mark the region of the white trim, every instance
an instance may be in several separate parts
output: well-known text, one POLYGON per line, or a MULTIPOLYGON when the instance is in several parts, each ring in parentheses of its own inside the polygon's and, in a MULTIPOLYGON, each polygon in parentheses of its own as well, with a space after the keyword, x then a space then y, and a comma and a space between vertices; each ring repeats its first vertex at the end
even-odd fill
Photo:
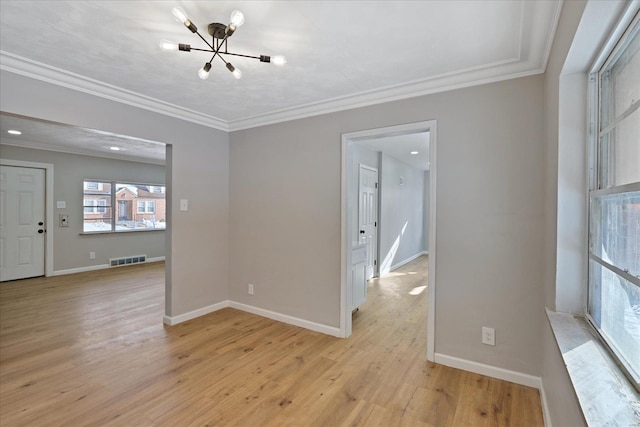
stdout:
POLYGON ((95 265, 75 268, 60 270, 53 271, 51 275, 54 276, 58 276, 72 274, 85 272, 97 270, 108 269, 110 265, 106 264, 102 264, 98 265, 95 265))
POLYGON ((339 328, 327 325, 309 321, 304 319, 291 316, 272 311, 249 305, 233 301, 228 301, 229 307, 257 315, 281 322, 292 325, 329 335, 337 337, 341 337, 340 330, 339 328))
POLYGON ((428 255, 428 251, 422 251, 404 260, 399 262, 396 264, 391 266, 389 271, 393 271, 401 267, 418 258, 423 255, 428 255))
POLYGON ((352 334, 352 322, 350 300, 351 296, 349 292, 351 276, 348 272, 351 265, 351 246, 349 237, 352 232, 349 219, 353 208, 348 192, 348 183, 350 179, 347 158, 348 148, 357 141, 374 137, 393 136, 430 131, 430 188, 429 247, 431 254, 429 258, 429 274, 427 326, 427 360, 434 361, 435 349, 435 322, 436 252, 436 234, 435 230, 436 214, 436 173, 437 120, 432 120, 346 133, 342 134, 341 175, 341 257, 340 332, 338 336, 346 338, 352 334))
POLYGON ((435 362, 447 366, 483 375, 502 380, 507 381, 526 386, 535 388, 540 390, 542 386, 542 378, 523 373, 480 363, 439 353, 435 353, 435 362))
MULTIPOLYGON (((101 265, 96 265, 74 268, 70 269, 60 270, 53 271, 50 275, 53 276, 57 276, 78 273, 111 268, 109 264, 99 264, 101 265)), ((137 265, 165 261, 164 255, 159 257, 147 258, 146 262, 142 263, 130 264, 133 265, 137 265)))
POLYGON ((227 300, 198 309, 176 316, 163 315, 163 323, 167 325, 171 326, 214 312, 230 306, 230 301, 227 300))
POLYGON ((45 276, 50 276, 54 275, 53 266, 53 240, 54 242, 53 232, 55 224, 53 219, 54 199, 54 166, 53 164, 5 159, 0 158, 0 165, 41 169, 45 169, 45 211, 47 235, 45 241, 45 276))
POLYGON ((551 417, 548 402, 543 383, 541 383, 539 390, 541 402, 544 423, 545 427, 552 427, 551 417))
POLYGON ((628 4, 626 9, 617 21, 613 30, 606 40, 589 70, 589 74, 595 73, 602 68, 610 57, 619 41, 627 30, 636 15, 640 9, 640 0, 631 0, 628 4))
POLYGON ((9 72, 75 90, 91 95, 96 96, 187 121, 220 130, 229 131, 229 126, 227 121, 138 93, 124 89, 93 79, 14 54, 0 50, 0 70, 9 72))
POLYGON ((340 329, 332 326, 316 323, 303 319, 268 310, 253 306, 229 300, 227 300, 204 307, 176 316, 168 316, 166 315, 162 318, 164 323, 171 326, 217 311, 224 308, 231 308, 271 319, 276 321, 333 336, 340 337, 340 329))
POLYGON ((431 253, 428 260, 428 285, 427 292, 428 296, 427 331, 427 360, 431 361, 435 361, 435 329, 436 293, 436 244, 437 226, 436 228, 437 211, 436 207, 437 195, 437 122, 433 120, 430 130, 430 138, 429 157, 430 161, 429 184, 429 221, 428 225, 429 231, 429 244, 428 248, 431 253))
POLYGON ((296 106, 259 115, 229 121, 229 131, 235 131, 253 128, 283 122, 343 111, 358 108, 411 98, 497 82, 545 73, 543 68, 537 67, 533 69, 529 69, 504 75, 476 79, 471 81, 461 81, 460 75, 430 78, 426 80, 422 80, 389 87, 331 99, 324 101, 296 106))

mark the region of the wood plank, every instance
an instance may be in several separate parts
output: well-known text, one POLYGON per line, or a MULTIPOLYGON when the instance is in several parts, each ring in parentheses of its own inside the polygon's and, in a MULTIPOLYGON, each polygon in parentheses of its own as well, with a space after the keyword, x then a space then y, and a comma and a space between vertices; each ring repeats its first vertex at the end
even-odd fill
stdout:
POLYGON ((368 300, 354 315, 352 338, 339 339, 229 308, 170 327, 161 324, 164 306, 164 267, 162 262, 48 278, 38 278, 0 284, 0 425, 32 425, 65 426, 73 425, 142 426, 168 425, 319 426, 543 426, 538 390, 426 362, 426 297, 427 257, 421 257, 385 277, 368 282, 368 300))

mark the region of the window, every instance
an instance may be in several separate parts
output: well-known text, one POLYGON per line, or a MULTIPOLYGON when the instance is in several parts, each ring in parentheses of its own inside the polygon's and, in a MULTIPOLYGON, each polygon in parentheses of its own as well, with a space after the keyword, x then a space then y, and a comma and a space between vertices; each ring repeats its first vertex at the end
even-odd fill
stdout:
POLYGON ((622 365, 636 386, 640 387, 640 24, 638 15, 618 42, 602 66, 591 74, 592 94, 590 157, 589 223, 589 280, 587 317, 622 365))
POLYGON ((166 228, 166 209, 165 186, 107 181, 86 180, 83 183, 83 232, 87 233, 98 232, 118 232, 162 229, 166 228))
POLYGON ((138 201, 137 205, 137 209, 138 213, 154 213, 155 211, 155 202, 153 201, 138 201))
POLYGON ((85 181, 85 185, 84 186, 85 190, 102 190, 102 183, 100 182, 89 181, 85 181))

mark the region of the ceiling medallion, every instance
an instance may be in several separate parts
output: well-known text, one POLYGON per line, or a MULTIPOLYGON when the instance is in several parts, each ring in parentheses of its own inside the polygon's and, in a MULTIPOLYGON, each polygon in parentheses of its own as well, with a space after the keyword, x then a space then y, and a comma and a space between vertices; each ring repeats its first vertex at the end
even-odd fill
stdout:
POLYGON ((228 51, 228 38, 232 36, 236 29, 244 23, 245 19, 243 13, 238 10, 234 10, 231 14, 230 19, 230 23, 226 25, 219 23, 210 23, 208 26, 208 33, 212 38, 211 44, 206 38, 202 36, 193 22, 188 18, 183 10, 179 8, 174 8, 172 12, 176 19, 181 22, 193 33, 197 34, 207 45, 208 49, 195 48, 188 44, 176 43, 165 40, 161 41, 160 45, 164 50, 196 51, 209 52, 213 54, 211 58, 198 72, 198 76, 202 79, 208 79, 212 65, 211 63, 217 56, 224 62, 226 67, 236 79, 241 79, 242 72, 225 59, 223 55, 235 56, 249 58, 257 59, 261 62, 272 63, 279 66, 286 64, 286 58, 280 55, 274 56, 261 55, 256 56, 234 53, 228 51))

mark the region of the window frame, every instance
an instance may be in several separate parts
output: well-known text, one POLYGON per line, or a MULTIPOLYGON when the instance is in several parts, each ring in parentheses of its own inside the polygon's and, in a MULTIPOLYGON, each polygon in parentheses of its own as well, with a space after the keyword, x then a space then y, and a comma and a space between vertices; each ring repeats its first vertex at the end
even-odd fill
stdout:
MULTIPOLYGON (((118 214, 119 204, 117 198, 118 186, 128 186, 145 187, 149 193, 157 195, 162 195, 165 202, 165 210, 167 201, 166 193, 166 186, 162 184, 157 184, 129 182, 101 179, 84 178, 82 187, 83 189, 82 195, 83 199, 82 208, 82 230, 80 234, 101 234, 158 231, 163 231, 167 228, 154 227, 159 221, 153 220, 154 228, 135 227, 128 230, 118 229, 118 214), (111 216, 104 219, 109 219, 110 229, 100 230, 85 230, 85 222, 87 219, 86 215, 99 214, 106 214, 108 209, 111 209, 111 216), (110 193, 95 193, 103 190, 105 184, 110 184, 110 193), (98 182, 97 189, 92 186, 86 184, 98 182), (107 202, 105 196, 109 196, 110 206, 107 202), (151 191, 152 188, 158 188, 160 191, 151 191), (85 204, 89 202, 92 204, 85 204)), ((157 211, 157 205, 156 200, 146 200, 126 199, 136 206, 132 209, 134 214, 141 215, 155 215, 157 211), (144 204, 144 211, 139 210, 139 203, 144 204)), ((146 221, 145 217, 140 221, 146 221)))
POLYGON ((640 288, 640 279, 615 265, 604 260, 595 254, 592 249, 594 238, 592 224, 593 215, 590 201, 595 197, 629 193, 640 191, 640 181, 618 185, 611 185, 611 173, 609 164, 607 168, 607 186, 603 186, 600 165, 602 152, 601 147, 601 137, 605 134, 611 132, 623 120, 638 110, 639 99, 621 114, 622 118, 617 123, 613 120, 601 131, 601 110, 602 106, 601 91, 601 75, 613 61, 618 59, 618 53, 627 46, 627 42, 640 24, 640 11, 625 26, 623 31, 619 34, 611 37, 608 43, 604 46, 589 72, 589 102, 588 117, 589 129, 588 152, 588 170, 587 207, 586 205, 588 237, 586 244, 587 272, 586 291, 587 299, 584 310, 585 317, 591 327, 611 354, 636 390, 640 391, 640 373, 633 369, 621 354, 616 345, 600 328, 597 321, 591 316, 590 309, 592 298, 592 275, 590 265, 592 261, 634 285, 640 288))

